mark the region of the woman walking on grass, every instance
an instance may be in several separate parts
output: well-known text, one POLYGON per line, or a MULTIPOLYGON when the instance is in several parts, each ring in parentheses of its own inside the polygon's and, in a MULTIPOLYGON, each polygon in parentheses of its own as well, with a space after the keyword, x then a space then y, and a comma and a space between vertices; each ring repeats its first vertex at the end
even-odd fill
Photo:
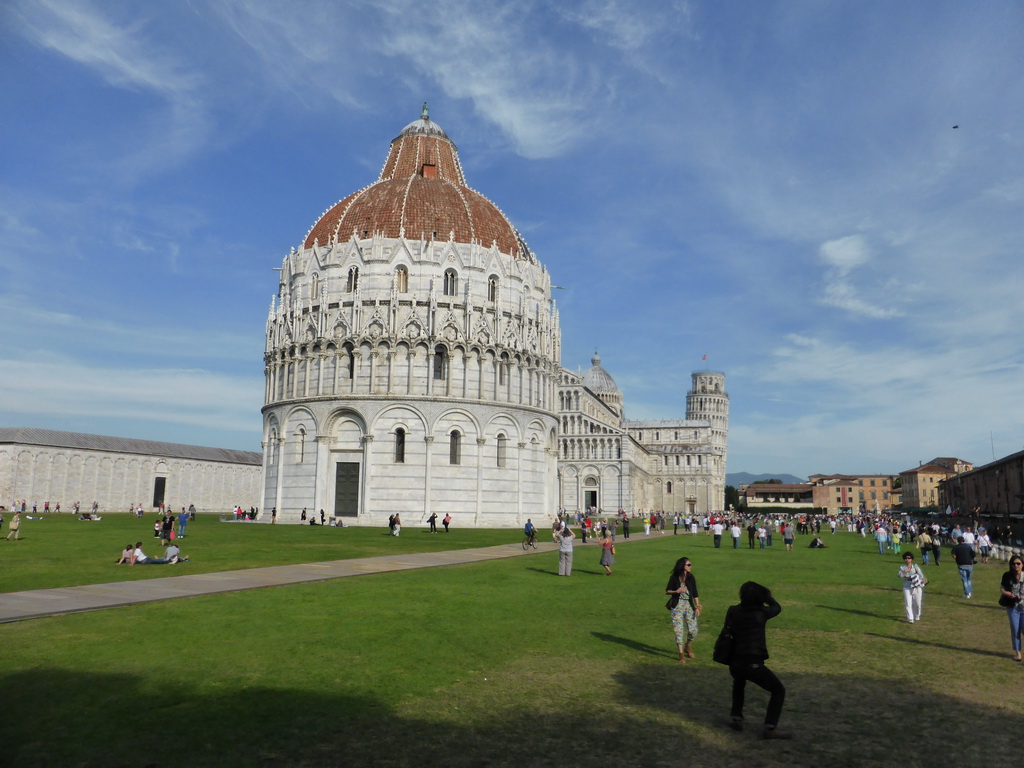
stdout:
POLYGON ((907 619, 910 624, 920 621, 923 601, 923 588, 927 581, 920 567, 914 563, 914 557, 912 553, 908 552, 903 555, 904 565, 899 568, 898 575, 903 585, 903 594, 907 619))
POLYGON ((695 658, 691 645, 699 630, 698 623, 701 607, 696 582, 692 572, 692 563, 689 558, 683 557, 676 562, 665 590, 666 594, 671 596, 666 606, 671 612, 673 629, 679 654, 679 662, 685 664, 688 658, 695 658))
POLYGON ((601 548, 600 565, 605 569, 606 575, 612 575, 611 565, 615 565, 614 548, 614 542, 608 529, 605 529, 603 537, 601 540, 601 548))
POLYGON ((1019 555, 1013 555, 1009 562, 1009 570, 1003 575, 1001 580, 999 604, 1006 608, 1010 626, 1012 648, 1015 654, 1015 661, 1021 662, 1022 656, 1022 636, 1024 636, 1024 561, 1019 555))

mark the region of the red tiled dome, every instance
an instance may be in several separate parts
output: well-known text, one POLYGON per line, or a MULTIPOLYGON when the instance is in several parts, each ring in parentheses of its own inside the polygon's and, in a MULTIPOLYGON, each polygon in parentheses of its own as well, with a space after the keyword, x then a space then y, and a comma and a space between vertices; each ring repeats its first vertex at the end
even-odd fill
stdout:
POLYGON ((489 248, 494 242, 500 251, 516 258, 531 258, 525 242, 501 211, 487 198, 466 186, 456 148, 441 128, 428 119, 425 108, 422 118, 409 124, 391 144, 389 155, 377 182, 343 199, 324 214, 311 229, 303 245, 310 248, 315 241, 322 245, 337 241, 347 241, 354 235, 359 239, 377 234, 387 237, 446 241, 450 238, 459 243, 476 243, 489 248))

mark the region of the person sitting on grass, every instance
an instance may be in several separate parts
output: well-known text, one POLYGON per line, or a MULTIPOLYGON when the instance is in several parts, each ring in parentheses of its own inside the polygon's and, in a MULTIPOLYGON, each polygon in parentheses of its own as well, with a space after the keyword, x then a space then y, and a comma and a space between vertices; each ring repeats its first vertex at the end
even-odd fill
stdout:
POLYGON ((120 559, 114 564, 132 563, 132 559, 134 547, 131 543, 128 543, 121 554, 120 559))
POLYGON ((820 549, 827 548, 823 541, 821 537, 817 537, 809 544, 809 548, 815 548, 820 549))
POLYGON ((150 558, 141 549, 142 541, 137 542, 133 551, 130 565, 141 564, 168 564, 169 560, 166 558, 150 558))
POLYGON ((187 562, 189 558, 181 554, 180 549, 176 543, 171 543, 165 551, 165 558, 169 564, 174 564, 180 562, 187 562))

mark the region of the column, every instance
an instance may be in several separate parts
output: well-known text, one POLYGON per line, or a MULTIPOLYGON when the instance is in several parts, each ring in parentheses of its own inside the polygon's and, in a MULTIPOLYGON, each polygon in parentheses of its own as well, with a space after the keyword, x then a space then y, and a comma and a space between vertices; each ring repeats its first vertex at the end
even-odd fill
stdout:
POLYGON ((362 459, 359 507, 357 519, 366 522, 370 522, 372 500, 371 495, 372 471, 372 451, 373 435, 364 435, 361 439, 363 449, 362 454, 362 459))
POLYGON ((431 493, 432 471, 432 445, 435 438, 431 435, 424 436, 425 446, 424 477, 424 519, 428 518, 431 513, 431 493))
POLYGON ((524 525, 523 510, 524 506, 523 495, 523 484, 522 480, 523 472, 523 461, 524 449, 527 443, 521 441, 517 443, 518 451, 516 459, 517 461, 517 499, 516 510, 517 522, 520 526, 524 525))
POLYGON ((477 437, 476 442, 478 447, 476 456, 477 462, 476 504, 474 526, 479 526, 482 509, 483 481, 483 447, 486 442, 486 438, 482 437, 477 437))

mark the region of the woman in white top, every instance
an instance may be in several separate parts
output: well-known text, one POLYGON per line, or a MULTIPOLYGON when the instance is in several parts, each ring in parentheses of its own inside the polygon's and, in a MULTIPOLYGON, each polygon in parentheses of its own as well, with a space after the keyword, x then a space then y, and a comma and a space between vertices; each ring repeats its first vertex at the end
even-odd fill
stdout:
POLYGON ((903 593, 907 619, 910 624, 920 620, 923 600, 923 588, 927 581, 920 567, 914 563, 914 556, 910 551, 903 555, 904 565, 899 568, 898 575, 903 583, 903 593))

